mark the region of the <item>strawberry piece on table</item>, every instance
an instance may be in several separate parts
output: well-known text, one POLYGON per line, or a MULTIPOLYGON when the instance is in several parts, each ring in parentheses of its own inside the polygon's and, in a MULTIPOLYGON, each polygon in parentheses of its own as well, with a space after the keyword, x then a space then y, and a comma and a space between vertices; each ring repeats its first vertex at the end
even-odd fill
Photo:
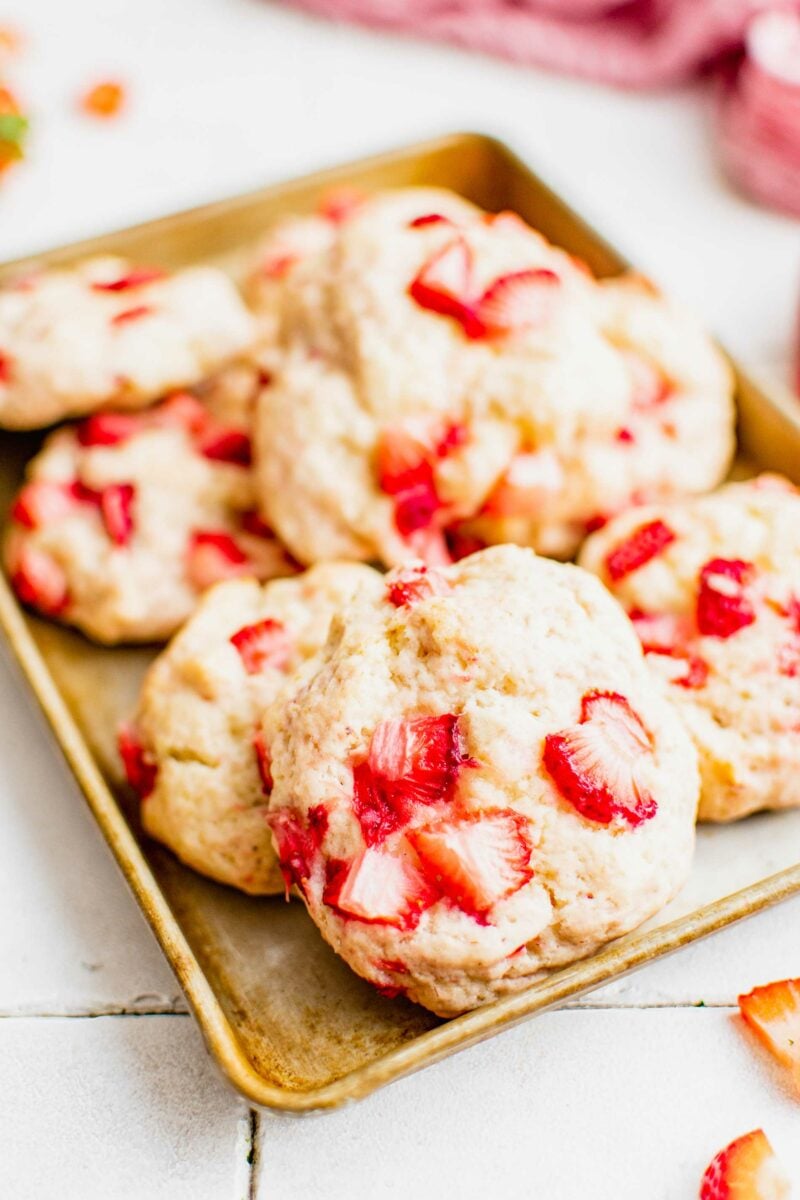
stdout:
POLYGON ((445 819, 410 831, 408 837, 419 857, 426 875, 457 907, 476 916, 483 916, 499 901, 519 890, 533 875, 530 860, 532 847, 526 821, 520 814, 509 809, 491 812, 475 813, 453 820, 445 819))
POLYGON ((439 899, 439 891, 425 876, 409 853, 396 852, 392 853, 370 846, 350 863, 329 863, 328 879, 322 899, 342 915, 370 923, 382 923, 406 930, 413 929, 418 923, 422 913, 439 899))
POLYGON ((231 536, 225 532, 217 531, 197 531, 191 535, 188 549, 187 568, 189 579, 196 588, 202 590, 221 580, 239 577, 248 573, 250 569, 249 559, 231 536))
POLYGON ((244 627, 232 635, 229 640, 238 651, 247 674, 259 674, 267 666, 283 671, 287 667, 291 653, 291 641, 285 627, 281 622, 268 618, 244 627))
POLYGON ((699 1196, 700 1200, 786 1200, 790 1193, 790 1185, 763 1130, 757 1129, 738 1138, 717 1154, 706 1170, 702 1178, 699 1196))
POLYGON ((746 590, 755 575, 755 567, 746 561, 717 558, 706 563, 700 571, 696 618, 698 631, 704 635, 727 639, 754 622, 756 618, 754 609, 746 590))
POLYGON ((45 615, 56 616, 63 612, 69 602, 69 595, 66 575, 59 563, 50 555, 31 546, 23 546, 20 550, 11 573, 11 584, 19 599, 25 604, 37 609, 45 615))
POLYGON ((130 724, 123 724, 118 731, 118 749, 128 783, 137 794, 142 801, 151 794, 155 787, 158 769, 156 764, 149 759, 134 726, 130 724))
POLYGON ((800 979, 789 979, 754 988, 749 994, 739 995, 738 1002, 742 1017, 771 1054, 783 1065, 800 1073, 800 979))
POLYGON ((99 494, 99 503, 101 515, 107 532, 112 541, 119 546, 127 545, 132 535, 134 527, 132 509, 136 494, 134 485, 127 483, 106 486, 99 494))
POLYGON ((606 555, 605 566, 612 581, 617 582, 640 568, 662 553, 676 538, 674 531, 662 520, 655 520, 640 526, 606 555))
POLYGON ((613 692, 594 691, 584 694, 579 724, 545 737, 543 763, 561 794, 587 819, 606 825, 618 816, 634 827, 655 816, 658 806, 642 781, 643 770, 652 756, 652 737, 623 695, 613 692))

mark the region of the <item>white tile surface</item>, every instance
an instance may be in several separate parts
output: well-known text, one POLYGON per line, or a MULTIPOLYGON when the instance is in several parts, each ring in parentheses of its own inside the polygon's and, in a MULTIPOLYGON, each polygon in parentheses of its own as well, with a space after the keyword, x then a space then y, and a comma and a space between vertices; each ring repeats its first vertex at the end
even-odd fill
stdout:
POLYGON ((397 1083, 358 1107, 308 1121, 266 1116, 261 1121, 258 1200, 351 1200, 355 1197, 491 1200, 693 1200, 706 1162, 731 1139, 761 1124, 793 1177, 800 1179, 797 1099, 755 1055, 737 1021, 723 1010, 552 1013, 415 1077, 397 1083))
POLYGON ((188 1016, 83 1018, 84 1019, 8 1019, 0 1022, 0 1079, 2 1087, 2 1120, 0 1124, 0 1195, 9 1200, 139 1200, 247 1200, 248 1111, 218 1079, 204 1055, 199 1036, 188 1016))
MULTIPOLYGON (((798 224, 750 206, 727 189, 716 171, 710 96, 696 87, 663 96, 624 95, 465 54, 312 21, 265 0, 5 0, 0 20, 20 24, 28 42, 9 79, 28 102, 35 123, 29 162, 0 185, 0 257, 9 257, 197 203, 355 155, 455 128, 480 128, 506 138, 606 233, 669 288, 690 301, 745 359, 784 374, 790 357, 800 268, 798 224), (100 127, 75 113, 74 98, 86 84, 109 73, 130 80, 132 105, 124 119, 100 127)), ((262 1117, 257 1200, 366 1200, 393 1196, 569 1200, 690 1200, 705 1162, 727 1139, 762 1123, 800 1180, 796 1106, 725 1010, 668 1006, 731 1003, 738 992, 769 978, 800 974, 800 899, 597 993, 585 1003, 610 1007, 548 1015, 339 1114, 303 1121, 262 1117)), ((249 1186, 242 1108, 215 1078, 189 1018, 19 1019, 0 1020, 0 1196, 20 1200, 245 1199, 249 1186)), ((0 1014, 77 1013, 173 1007, 175 983, 67 773, 4 663, 0 664, 0 1014)))

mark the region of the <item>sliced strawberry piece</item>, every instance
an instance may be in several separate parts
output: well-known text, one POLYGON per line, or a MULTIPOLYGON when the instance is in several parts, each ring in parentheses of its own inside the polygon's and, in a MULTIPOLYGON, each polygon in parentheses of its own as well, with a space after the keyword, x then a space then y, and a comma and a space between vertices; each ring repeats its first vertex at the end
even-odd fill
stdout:
POLYGON ((451 565, 453 560, 450 555, 444 535, 440 529, 430 526, 423 529, 419 529, 407 536, 406 541, 408 545, 410 557, 419 559, 426 565, 433 568, 443 568, 451 565))
POLYGON ((208 427, 209 415, 202 403, 191 392, 181 391, 172 394, 152 412, 153 423, 159 426, 178 427, 183 428, 193 436, 202 435, 208 427))
POLYGON ((704 1173, 700 1189, 700 1200, 786 1200, 790 1193, 790 1185, 763 1130, 757 1129, 738 1138, 717 1154, 704 1173))
POLYGON ((436 513, 441 509, 442 505, 436 491, 431 468, 427 467, 430 476, 429 480, 399 494, 395 500, 395 524, 399 533, 405 538, 421 529, 427 529, 431 524, 436 513))
POLYGON ((390 852, 369 846, 350 863, 334 863, 329 875, 323 895, 323 901, 338 911, 340 915, 371 923, 387 924, 404 930, 415 929, 423 912, 438 900, 439 892, 424 875, 410 853, 390 852))
POLYGON ((29 529, 41 528, 58 522, 75 512, 78 504, 78 499, 71 484, 41 480, 25 484, 15 499, 10 511, 11 520, 29 529))
POLYGON ((132 484, 124 483, 107 486, 101 490, 99 500, 101 515, 107 532, 112 541, 119 546, 125 546, 129 543, 134 527, 132 510, 136 495, 136 489, 132 484))
POLYGON ((421 600, 432 596, 446 594, 451 588, 446 579, 437 571, 422 565, 399 568, 391 573, 387 578, 387 599, 397 607, 411 606, 421 600))
POLYGON ((623 695, 614 692, 592 691, 584 694, 579 724, 545 738, 543 764, 561 793, 585 818, 608 825, 617 815, 634 827, 655 816, 657 809, 656 802, 641 781, 642 769, 652 755, 652 737, 623 695))
POLYGON ((63 613, 69 602, 69 594, 66 574, 58 562, 48 554, 31 546, 22 546, 11 574, 11 584, 20 600, 25 604, 35 608, 49 616, 57 616, 63 613))
POLYGON ((500 336, 527 329, 539 327, 551 317, 561 280, 553 271, 546 269, 529 269, 508 274, 500 277, 485 291, 475 307, 475 321, 464 330, 471 337, 500 336))
POLYGON ((527 820, 513 810, 498 810, 493 812, 473 813, 454 820, 444 819, 410 831, 408 837, 418 855, 428 879, 459 908, 475 916, 483 916, 499 901, 519 890, 533 875, 530 860, 532 848, 527 820))
POLYGON ((271 772, 271 755, 262 730, 258 727, 252 737, 252 743, 264 795, 269 795, 273 786, 273 778, 271 772))
POLYGON ((133 269, 126 274, 111 280, 94 282, 91 286, 93 291, 104 292, 121 292, 135 289, 166 278, 166 274, 163 270, 155 268, 142 268, 133 269))
POLYGON ((219 531, 196 531, 191 535, 188 548, 187 571, 190 581, 196 589, 203 590, 221 580, 240 577, 251 572, 251 565, 247 556, 229 534, 219 531))
POLYGON ((659 405, 669 398, 672 393, 672 386, 663 374, 651 361, 634 351, 628 348, 619 350, 628 369, 631 381, 631 402, 633 407, 638 410, 650 409, 659 405))
POLYGON ((376 449, 377 478, 380 488, 388 495, 394 496, 429 482, 432 478, 432 469, 428 458, 435 456, 438 434, 431 422, 409 421, 406 425, 386 428, 380 432, 376 449))
POLYGON ((240 522, 242 530, 256 537, 272 539, 274 535, 272 528, 267 524, 256 510, 248 510, 240 514, 240 522))
POLYGON ((289 810, 284 809, 271 812, 267 815, 267 821, 272 832, 280 867, 285 880, 287 899, 290 887, 295 884, 303 890, 313 871, 319 848, 313 833, 305 827, 296 814, 289 810))
POLYGON ((292 643, 285 626, 279 621, 267 618, 244 627, 230 637, 230 641, 239 653, 246 672, 251 675, 260 673, 267 666, 281 671, 287 667, 291 657, 292 643))
POLYGON ((617 582, 640 568, 662 553, 677 538, 674 532, 663 520, 654 520, 639 527, 606 555, 605 566, 612 581, 617 582))
POLYGON ((335 224, 341 224, 351 218, 366 201, 366 194, 361 190, 353 186, 343 185, 327 191, 318 206, 318 214, 335 224))
POLYGON ((696 614, 697 628, 701 634, 726 639, 732 636, 742 629, 754 623, 756 616, 752 603, 745 591, 756 575, 754 564, 745 561, 718 558, 711 560, 704 565, 700 572, 696 614))
POLYGON ((0 351, 0 387, 9 385, 13 380, 13 361, 10 355, 6 352, 0 351))
POLYGON ((552 451, 544 450, 533 453, 522 453, 515 456, 484 504, 483 511, 486 515, 499 517, 530 516, 540 512, 543 505, 562 489, 564 481, 563 469, 557 457, 552 451))
POLYGON ((487 543, 480 538, 467 532, 458 526, 449 526, 445 531, 445 536, 448 552, 453 562, 457 562, 486 548, 487 543))
POLYGON ((413 229, 426 227, 437 224, 453 224, 450 219, 438 213, 427 213, 419 216, 409 221, 409 228, 413 229))
POLYGON ((750 993, 739 996, 738 1003, 742 1017, 773 1056, 783 1065, 800 1072, 800 979, 789 979, 754 988, 750 993))
POLYGON ((131 438, 143 428, 142 418, 132 414, 110 412, 104 413, 100 412, 92 415, 76 426, 76 434, 79 444, 84 447, 105 446, 116 445, 131 438))
POLYGON ((246 433, 233 429, 211 430, 200 443, 200 451, 207 459, 224 462, 248 468, 252 463, 252 449, 250 439, 246 433))
POLYGON ((456 318, 466 329, 472 327, 474 317, 469 298, 473 265, 472 253, 466 241, 460 235, 448 243, 425 262, 409 288, 409 294, 420 307, 439 314, 456 318))
POLYGON ((699 656, 692 654, 686 658, 687 669, 685 674, 673 680, 673 684, 691 690, 699 689, 705 686, 710 672, 710 668, 707 662, 699 656))
POLYGON ((639 609, 632 609, 628 615, 640 640, 645 653, 651 652, 667 655, 682 651, 693 632, 693 624, 688 617, 673 613, 647 613, 639 609))
POLYGON ((415 804, 427 804, 450 799, 461 767, 474 764, 464 755, 458 728, 458 718, 449 713, 441 716, 390 720, 381 723, 374 732, 367 761, 353 766, 354 790, 353 807, 367 845, 376 845, 406 823, 415 804))
POLYGON ((116 327, 128 324, 139 320, 154 313, 155 309, 151 306, 147 305, 139 305, 119 312, 115 316, 111 318, 111 325, 116 327))
POLYGON ((140 800, 146 799, 153 792, 156 782, 158 770, 157 765, 148 755, 140 740, 138 733, 132 724, 124 724, 119 728, 117 743, 119 755, 122 761, 128 783, 137 794, 140 800))

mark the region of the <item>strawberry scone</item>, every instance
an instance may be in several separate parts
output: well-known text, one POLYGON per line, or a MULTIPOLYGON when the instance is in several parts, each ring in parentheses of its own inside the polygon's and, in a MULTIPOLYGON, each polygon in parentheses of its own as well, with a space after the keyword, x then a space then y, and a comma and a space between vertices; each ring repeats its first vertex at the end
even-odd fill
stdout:
POLYGON ((250 460, 250 440, 245 428, 217 421, 211 410, 188 393, 179 393, 143 413, 109 412, 93 414, 82 422, 51 434, 27 468, 27 479, 11 507, 4 547, 5 564, 19 598, 42 614, 75 626, 102 643, 158 641, 168 638, 192 612, 202 591, 219 580, 243 576, 265 578, 292 573, 297 568, 256 512, 250 460))
POLYGON ((724 822, 761 810, 800 806, 800 493, 779 476, 762 475, 751 481, 728 484, 709 496, 623 513, 586 542, 580 563, 600 576, 629 613, 650 665, 665 681, 698 750, 702 782, 700 819, 724 822))
POLYGON ((324 645, 332 617, 359 590, 374 596, 382 594, 383 578, 369 566, 333 562, 317 566, 299 577, 259 585, 254 579, 225 581, 210 590, 185 626, 152 665, 146 678, 134 721, 120 732, 119 747, 128 780, 142 799, 141 816, 145 831, 171 848, 183 862, 210 877, 253 894, 281 892, 284 887, 265 815, 270 785, 269 760, 257 726, 262 713, 299 669, 324 645))
POLYGON ((632 502, 707 490, 722 480, 734 447, 731 373, 709 339, 637 277, 597 282, 584 267, 509 213, 487 214, 450 193, 427 188, 380 194, 357 207, 306 255, 298 255, 270 286, 268 303, 280 363, 260 400, 256 425, 256 460, 263 513, 302 562, 342 556, 395 564, 417 555, 435 566, 485 543, 515 541, 559 558, 572 555, 589 530, 632 502))
POLYGON ((215 267, 192 267, 172 273, 136 266, 121 258, 106 257, 87 260, 72 268, 45 270, 0 288, 0 426, 11 428, 39 428, 63 419, 107 408, 135 409, 144 407, 170 390, 191 385, 249 348, 257 336, 255 323, 230 279, 215 267))
POLYGON ((389 995, 403 993, 441 1015, 456 1014, 523 986, 542 971, 580 958, 652 916, 681 886, 691 865, 698 786, 695 752, 680 721, 649 673, 630 623, 598 581, 576 567, 538 558, 529 548, 493 547, 442 570, 410 565, 387 575, 381 598, 360 598, 334 620, 327 645, 303 679, 268 710, 262 727, 274 778, 269 818, 286 881, 300 888, 313 921, 353 969, 389 995))

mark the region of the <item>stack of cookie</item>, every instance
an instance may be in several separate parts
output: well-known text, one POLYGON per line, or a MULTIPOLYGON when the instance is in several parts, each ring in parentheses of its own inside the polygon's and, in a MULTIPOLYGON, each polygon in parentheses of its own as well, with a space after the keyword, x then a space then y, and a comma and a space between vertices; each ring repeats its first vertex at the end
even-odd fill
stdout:
POLYGON ((487 214, 447 191, 413 188, 366 198, 349 195, 271 229, 254 253, 242 298, 225 275, 206 267, 168 274, 108 258, 26 279, 0 293, 0 424, 21 429, 81 416, 47 437, 11 510, 4 552, 12 583, 24 603, 107 644, 172 639, 149 670, 136 713, 120 732, 120 755, 148 831, 199 872, 258 896, 293 889, 325 937, 357 972, 388 995, 404 994, 445 1016, 467 1010, 590 952, 654 915, 680 889, 690 869, 696 816, 725 821, 759 809, 800 804, 800 494, 777 476, 720 488, 735 451, 731 372, 706 335, 638 276, 601 281, 511 213, 487 214))

